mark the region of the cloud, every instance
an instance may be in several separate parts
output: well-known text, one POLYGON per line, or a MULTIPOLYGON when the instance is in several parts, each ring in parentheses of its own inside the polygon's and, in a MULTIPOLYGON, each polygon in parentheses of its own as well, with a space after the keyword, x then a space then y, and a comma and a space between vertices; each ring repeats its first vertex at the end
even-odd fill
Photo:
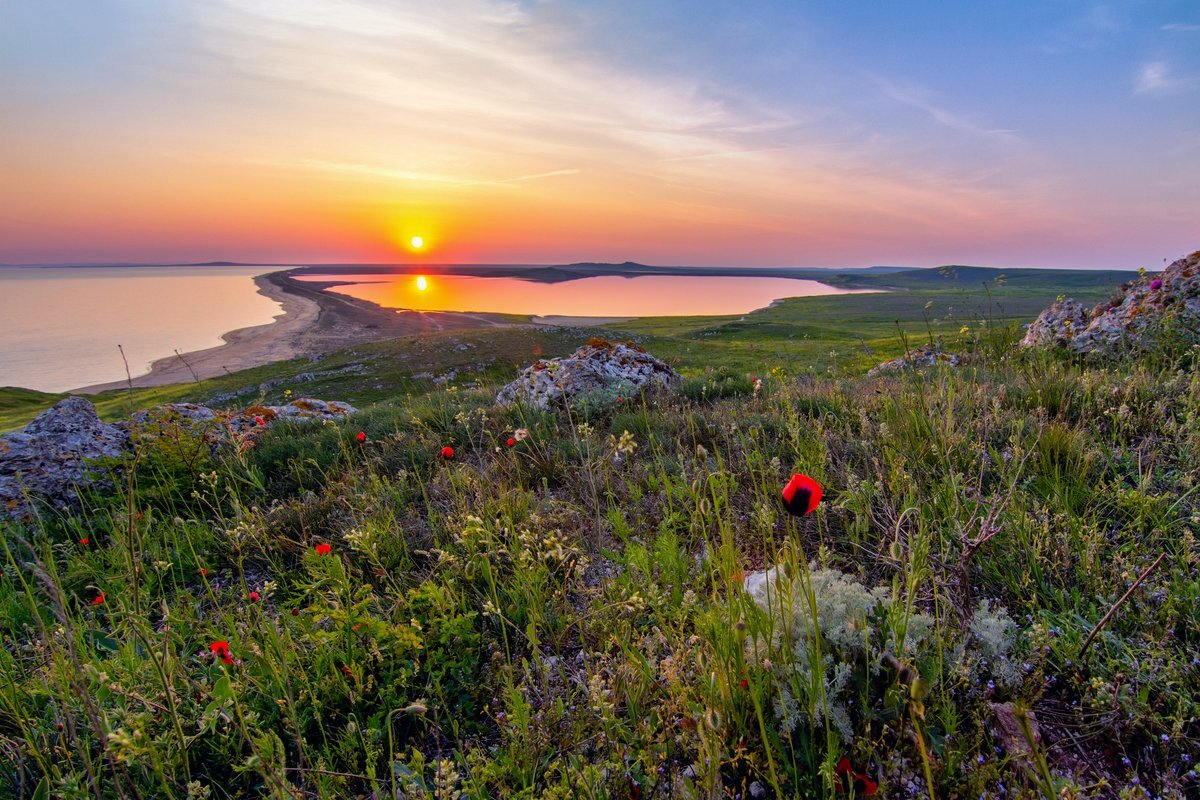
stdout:
POLYGON ((1200 32, 1200 24, 1180 23, 1169 23, 1161 26, 1161 29, 1165 31, 1178 32, 1200 32))
POLYGON ((1007 144, 1014 144, 1022 142, 1014 130, 991 128, 976 121, 967 115, 947 109, 934 102, 934 96, 931 91, 914 85, 900 85, 885 79, 876 78, 877 82, 887 96, 895 101, 919 109, 947 128, 1007 144))
POLYGON ((1163 61, 1154 61, 1143 64, 1136 75, 1134 89, 1134 95, 1141 95, 1145 94, 1154 95, 1176 94, 1190 91, 1196 88, 1200 83, 1196 79, 1177 77, 1173 75, 1168 64, 1163 61))

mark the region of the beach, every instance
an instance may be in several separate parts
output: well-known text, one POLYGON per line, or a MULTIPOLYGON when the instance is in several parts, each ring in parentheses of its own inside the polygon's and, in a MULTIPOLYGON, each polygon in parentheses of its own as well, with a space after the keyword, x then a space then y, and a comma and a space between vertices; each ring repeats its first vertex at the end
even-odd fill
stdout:
POLYGON ((164 357, 153 362, 148 372, 128 380, 107 382, 74 389, 74 393, 93 394, 129 386, 140 388, 195 381, 278 361, 312 356, 367 342, 448 330, 499 326, 511 323, 497 315, 444 312, 397 311, 383 308, 373 303, 325 291, 336 282, 296 281, 289 270, 261 275, 254 279, 259 293, 279 303, 283 310, 271 323, 231 331, 223 335, 224 344, 212 348, 164 357))

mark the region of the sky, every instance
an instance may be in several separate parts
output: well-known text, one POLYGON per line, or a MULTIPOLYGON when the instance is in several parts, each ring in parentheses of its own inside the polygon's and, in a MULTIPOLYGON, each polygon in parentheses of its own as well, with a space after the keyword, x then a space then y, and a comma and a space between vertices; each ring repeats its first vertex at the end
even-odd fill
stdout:
POLYGON ((633 260, 653 264, 823 266, 978 264, 1011 267, 1153 268, 1200 248, 1200 4, 1193 0, 1091 3, 1060 0, 982 3, 829 1, 470 0, 0 0, 0 263, 250 261, 256 262, 545 263, 633 260))

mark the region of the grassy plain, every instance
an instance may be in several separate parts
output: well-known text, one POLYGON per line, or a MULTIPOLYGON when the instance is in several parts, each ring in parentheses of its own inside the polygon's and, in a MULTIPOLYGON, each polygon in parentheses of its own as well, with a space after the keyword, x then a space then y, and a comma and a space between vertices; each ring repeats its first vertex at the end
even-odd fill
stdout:
MULTIPOLYGON (((682 390, 641 396, 599 392, 558 413, 493 406, 495 387, 533 357, 567 352, 592 331, 520 329, 367 345, 311 363, 278 365, 205 384, 134 394, 134 402, 251 389, 237 401, 305 394, 357 402, 364 410, 342 424, 273 427, 221 447, 169 425, 76 511, 5 526, 0 602, 0 795, 83 797, 725 798, 878 796, 999 798, 1196 797, 1200 730, 1200 582, 1195 530, 1200 521, 1200 386, 1193 349, 1096 364, 1015 348, 1019 326, 1059 293, 1101 300, 1111 287, 1092 275, 1073 285, 960 281, 938 275, 891 294, 796 300, 742 319, 644 320, 620 326, 689 376, 682 390), (940 334, 966 365, 864 378, 861 367, 940 334), (814 476, 826 489, 816 513, 797 519, 782 512, 778 490, 794 470, 814 476), (412 374, 459 372, 445 384, 412 374), (775 565, 765 585, 754 572, 775 565)), ((114 394, 103 408, 116 417, 130 400, 114 394)))

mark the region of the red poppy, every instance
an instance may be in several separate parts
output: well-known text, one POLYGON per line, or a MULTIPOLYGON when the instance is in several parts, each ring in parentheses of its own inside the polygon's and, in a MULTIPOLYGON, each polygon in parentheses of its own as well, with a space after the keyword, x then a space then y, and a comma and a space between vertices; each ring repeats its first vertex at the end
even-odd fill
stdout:
POLYGON ((105 603, 106 598, 105 593, 101 592, 91 601, 91 606, 99 606, 105 603))
POLYGON ((257 426, 261 426, 265 425, 265 419, 261 416, 257 415, 254 417, 254 421, 257 426))
POLYGON ((210 651, 224 663, 228 665, 233 665, 234 661, 230 652, 228 641, 213 641, 209 647, 210 651))
POLYGON ((200 569, 199 567, 199 573, 200 573, 202 577, 207 576, 208 573, 207 569, 201 567, 200 569))
POLYGON ((80 539, 80 545, 85 546, 85 547, 89 545, 90 539, 89 537, 84 537, 80 539))
POLYGON ((444 446, 441 450, 440 454, 442 458, 448 460, 453 459, 454 455, 454 451, 452 447, 448 446, 444 446))
POLYGON ((619 404, 622 403, 622 399, 621 397, 617 397, 615 402, 619 404))
POLYGON ((783 504, 788 512, 797 516, 804 516, 817 508, 822 495, 822 486, 806 474, 795 473, 782 490, 783 504))
POLYGON ((864 774, 855 772, 848 757, 843 756, 834 770, 838 778, 837 791, 841 793, 846 793, 852 790, 855 796, 867 796, 877 794, 878 784, 864 774))
POLYGON ((356 440, 359 444, 366 442, 367 436, 364 431, 360 431, 356 436, 356 440))
POLYGON ((299 616, 299 611, 296 607, 291 610, 292 617, 293 615, 294 617, 299 616))
POLYGON ((348 676, 352 674, 350 668, 347 666, 342 666, 338 669, 348 676))
POLYGON ((746 679, 742 679, 740 683, 741 689, 743 690, 747 690, 748 688, 748 680, 746 679))
POLYGON ((322 543, 315 546, 314 549, 317 555, 322 556, 328 555, 331 550, 331 545, 327 543, 322 543))
POLYGON ((507 439, 506 443, 509 448, 511 448, 515 446, 516 442, 514 438, 511 437, 507 439))
POLYGON ((743 570, 737 570, 730 574, 730 578, 731 582, 740 584, 745 582, 745 575, 743 570))
POLYGON ((257 603, 260 599, 259 593, 255 591, 251 591, 248 595, 248 600, 252 603, 257 603))

